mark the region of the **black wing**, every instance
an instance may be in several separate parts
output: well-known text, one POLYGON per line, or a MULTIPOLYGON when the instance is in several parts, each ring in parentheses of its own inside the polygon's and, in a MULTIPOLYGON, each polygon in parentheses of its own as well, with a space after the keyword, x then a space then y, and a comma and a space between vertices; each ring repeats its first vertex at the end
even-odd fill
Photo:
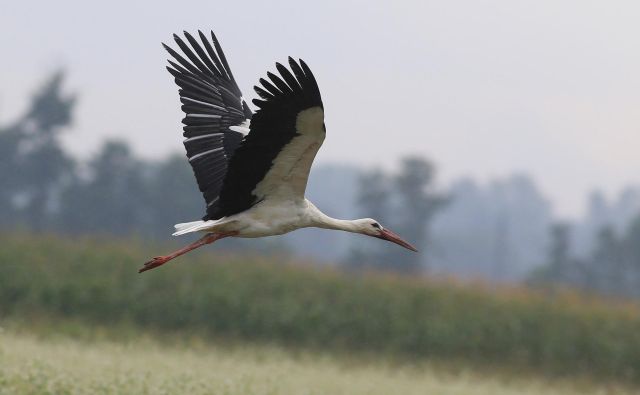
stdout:
POLYGON ((211 41, 199 30, 200 43, 188 32, 183 32, 190 46, 175 34, 174 39, 181 51, 182 55, 166 45, 162 44, 176 62, 169 60, 170 65, 166 68, 175 78, 176 84, 180 87, 179 92, 182 109, 186 115, 182 121, 185 138, 184 143, 189 161, 192 167, 200 190, 203 194, 207 206, 205 220, 220 211, 219 204, 219 196, 228 167, 228 162, 244 136, 242 130, 252 115, 233 76, 221 47, 213 32, 211 32, 211 41))
POLYGON ((308 67, 301 59, 298 63, 289 57, 289 65, 293 73, 277 62, 276 65, 281 77, 268 73, 269 81, 260 78, 261 86, 253 87, 262 100, 253 99, 253 103, 260 109, 251 118, 250 133, 245 137, 229 162, 229 168, 220 193, 219 211, 214 214, 213 219, 242 212, 263 199, 278 196, 285 199, 303 196, 310 167, 317 151, 320 147, 325 136, 323 106, 316 80, 308 67))

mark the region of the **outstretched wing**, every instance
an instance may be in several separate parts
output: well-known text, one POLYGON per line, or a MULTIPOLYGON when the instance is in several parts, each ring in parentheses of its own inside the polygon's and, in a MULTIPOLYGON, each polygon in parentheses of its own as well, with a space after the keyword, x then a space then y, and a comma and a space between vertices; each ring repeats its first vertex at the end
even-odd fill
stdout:
POLYGON ((166 68, 174 77, 179 89, 180 100, 186 117, 182 120, 185 140, 183 141, 189 162, 192 167, 200 190, 203 194, 207 206, 205 220, 220 211, 220 194, 224 179, 228 171, 229 160, 247 132, 248 121, 252 117, 252 113, 243 98, 220 45, 215 35, 211 31, 211 41, 199 30, 200 43, 186 31, 184 35, 190 46, 185 43, 179 36, 173 35, 182 55, 163 43, 163 45, 176 62, 169 60, 170 65, 166 68))
POLYGON ((272 73, 267 73, 269 80, 260 79, 261 86, 253 87, 262 100, 253 99, 253 103, 260 109, 251 118, 249 134, 245 137, 229 162, 229 168, 220 193, 220 211, 216 214, 217 218, 238 213, 265 199, 294 199, 303 198, 311 165, 325 137, 324 110, 319 90, 315 78, 306 64, 301 60, 297 62, 289 58, 290 71, 281 64, 275 63, 280 77, 272 73))

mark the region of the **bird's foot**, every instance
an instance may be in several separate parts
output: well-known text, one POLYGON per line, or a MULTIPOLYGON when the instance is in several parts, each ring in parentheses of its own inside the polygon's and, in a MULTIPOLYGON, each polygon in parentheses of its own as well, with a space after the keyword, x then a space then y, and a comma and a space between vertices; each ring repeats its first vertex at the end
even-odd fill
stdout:
POLYGON ((171 260, 171 258, 167 256, 158 256, 145 263, 143 267, 139 269, 138 273, 140 273, 153 269, 162 265, 171 260))

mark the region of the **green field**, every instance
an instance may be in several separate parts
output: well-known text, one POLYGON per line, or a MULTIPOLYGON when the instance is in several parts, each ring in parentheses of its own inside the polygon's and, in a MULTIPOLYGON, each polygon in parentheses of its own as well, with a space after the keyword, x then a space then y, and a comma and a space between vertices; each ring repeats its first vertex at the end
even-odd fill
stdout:
POLYGON ((427 364, 391 365, 377 360, 355 361, 324 354, 294 353, 275 346, 230 346, 218 347, 210 343, 186 346, 164 345, 148 338, 138 338, 131 342, 95 341, 72 340, 67 337, 43 338, 23 333, 19 334, 5 330, 0 336, 0 395, 29 394, 105 394, 223 394, 227 395, 280 394, 371 394, 497 395, 516 394, 521 395, 544 394, 588 395, 593 394, 632 394, 631 390, 583 382, 547 381, 531 378, 516 378, 497 375, 482 375, 466 370, 454 372, 431 367, 427 364))
MULTIPOLYGON (((41 385, 116 386, 139 386, 141 392, 147 386, 194 385, 207 394, 208 388, 246 385, 256 393, 308 393, 318 387, 318 393, 376 393, 391 393, 388 388, 407 386, 403 393, 443 387, 434 393, 492 393, 517 393, 524 388, 533 393, 589 393, 591 388, 610 391, 611 385, 637 388, 640 377, 640 310, 635 304, 607 301, 566 292, 539 292, 513 287, 490 291, 482 286, 369 273, 362 275, 347 274, 333 269, 319 269, 283 258, 215 254, 215 250, 191 255, 143 275, 136 273, 141 263, 172 246, 153 247, 139 243, 102 240, 7 236, 0 239, 0 326, 7 328, 2 339, 2 385, 20 386, 41 385), (84 362, 54 363, 65 360, 64 348, 84 362), (245 348, 219 348, 221 344, 250 345, 245 348), (196 339, 182 344, 175 339, 196 339), (343 390, 328 388, 334 384, 343 390)), ((235 388, 226 393, 243 393, 235 388)))

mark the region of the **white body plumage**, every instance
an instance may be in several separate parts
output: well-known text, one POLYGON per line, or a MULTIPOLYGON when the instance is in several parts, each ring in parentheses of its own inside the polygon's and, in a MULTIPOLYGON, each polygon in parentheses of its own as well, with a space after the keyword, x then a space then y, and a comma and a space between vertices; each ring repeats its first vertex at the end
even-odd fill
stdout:
POLYGON ((172 235, 176 236, 194 232, 234 233, 234 237, 253 238, 285 234, 300 228, 313 227, 341 230, 350 232, 375 234, 377 230, 372 225, 376 221, 372 219, 348 220, 340 220, 329 217, 320 211, 313 203, 306 199, 280 201, 267 199, 244 212, 217 220, 197 221, 175 225, 176 232, 172 235))

